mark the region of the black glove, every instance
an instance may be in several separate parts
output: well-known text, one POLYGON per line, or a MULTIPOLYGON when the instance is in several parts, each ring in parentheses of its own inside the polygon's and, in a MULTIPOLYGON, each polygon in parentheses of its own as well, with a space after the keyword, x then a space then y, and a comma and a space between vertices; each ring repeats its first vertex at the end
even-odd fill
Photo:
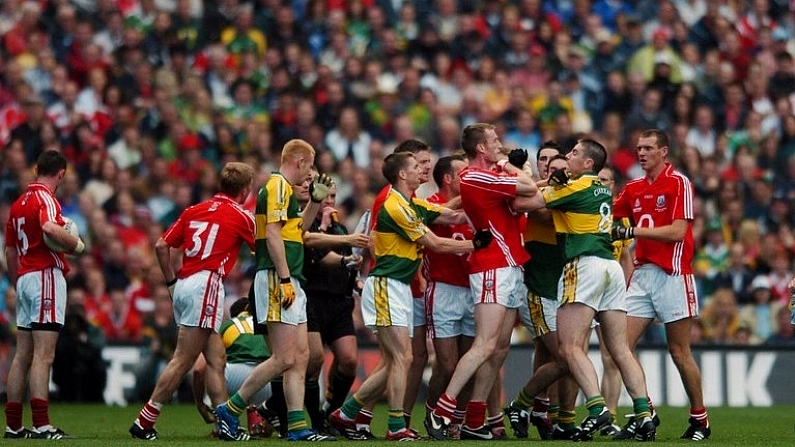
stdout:
POLYGON ((560 186, 564 185, 568 182, 569 178, 568 172, 564 169, 556 169, 551 172, 548 179, 548 184, 552 186, 560 186))
POLYGON ((476 232, 472 241, 475 249, 476 250, 485 248, 492 242, 493 236, 489 229, 481 229, 476 232))
POLYGON ((520 169, 522 169, 527 161, 529 156, 528 152, 524 149, 520 148, 515 148, 510 151, 508 155, 508 159, 509 163, 520 169))
POLYGON ((619 225, 612 228, 611 234, 613 240, 623 240, 630 239, 634 238, 634 227, 625 227, 619 225))

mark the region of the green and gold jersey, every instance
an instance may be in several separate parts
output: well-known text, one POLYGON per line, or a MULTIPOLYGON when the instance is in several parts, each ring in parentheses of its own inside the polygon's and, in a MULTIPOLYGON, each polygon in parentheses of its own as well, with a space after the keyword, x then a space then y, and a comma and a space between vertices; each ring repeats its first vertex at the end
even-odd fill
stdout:
POLYGON ((549 299, 556 299, 558 281, 563 270, 564 262, 562 251, 557 245, 557 236, 553 222, 539 220, 530 216, 527 221, 524 234, 524 247, 532 258, 524 265, 524 281, 530 293, 549 299))
POLYGON ((396 189, 392 187, 386 200, 378 212, 374 232, 375 265, 370 273, 371 276, 388 277, 410 284, 421 262, 423 246, 416 241, 430 231, 426 225, 441 214, 441 207, 421 199, 408 200, 396 189))
POLYGON ((243 312, 236 317, 223 322, 219 330, 226 352, 227 363, 260 363, 271 356, 271 352, 266 337, 254 334, 254 323, 253 319, 247 312, 243 312))
POLYGON ((259 192, 256 204, 255 220, 256 224, 255 237, 255 255, 257 270, 275 269, 274 263, 268 251, 266 241, 266 225, 270 223, 279 222, 283 223, 281 234, 285 249, 286 258, 291 276, 303 281, 304 250, 303 245, 302 214, 300 206, 293 193, 292 187, 282 174, 275 172, 264 187, 259 192))
POLYGON ((552 214, 557 236, 558 246, 562 248, 564 259, 568 261, 579 256, 594 256, 606 259, 614 259, 610 232, 613 220, 612 213, 612 195, 610 189, 600 183, 597 176, 593 174, 585 174, 561 187, 547 187, 542 190, 543 197, 552 214))

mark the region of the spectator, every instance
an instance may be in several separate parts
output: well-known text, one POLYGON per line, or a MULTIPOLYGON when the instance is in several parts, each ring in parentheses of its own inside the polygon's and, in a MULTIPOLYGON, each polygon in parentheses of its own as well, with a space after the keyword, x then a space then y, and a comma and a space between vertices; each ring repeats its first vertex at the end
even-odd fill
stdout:
POLYGON ((123 288, 113 286, 109 290, 110 309, 106 312, 100 313, 97 324, 101 327, 105 334, 106 339, 111 342, 136 342, 141 340, 142 336, 143 324, 137 310, 133 307, 123 288))
POLYGON ((780 307, 776 313, 776 324, 777 328, 776 332, 766 339, 764 343, 765 346, 769 346, 790 347, 795 346, 795 326, 792 325, 790 321, 790 311, 785 307, 780 307))
POLYGON ((739 304, 746 304, 751 301, 750 290, 750 285, 753 279, 753 271, 747 266, 745 248, 741 242, 735 242, 730 245, 729 254, 728 267, 723 271, 719 273, 713 282, 713 289, 726 288, 730 289, 734 292, 736 299, 739 304))
POLYGON ((772 299, 771 286, 770 281, 766 275, 759 275, 754 278, 751 285, 752 293, 752 302, 742 307, 740 313, 740 320, 748 323, 752 330, 752 334, 759 343, 769 338, 777 329, 777 314, 778 310, 782 305, 772 299))
POLYGON ((739 312, 735 295, 732 289, 724 288, 720 288, 715 291, 710 301, 706 304, 701 318, 704 324, 705 339, 712 343, 720 345, 727 345, 733 343, 739 321, 739 312))
POLYGON ((345 107, 340 113, 338 125, 327 134, 325 144, 334 156, 335 159, 338 163, 345 159, 350 159, 356 165, 360 167, 367 167, 369 164, 369 146, 372 138, 368 132, 362 130, 359 115, 355 108, 351 107, 345 107))

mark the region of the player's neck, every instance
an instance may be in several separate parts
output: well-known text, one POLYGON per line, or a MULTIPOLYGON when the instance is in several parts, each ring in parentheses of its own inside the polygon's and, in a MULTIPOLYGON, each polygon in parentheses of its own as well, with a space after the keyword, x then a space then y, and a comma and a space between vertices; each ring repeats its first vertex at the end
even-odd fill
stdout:
POLYGON ((414 194, 415 190, 412 189, 409 185, 404 182, 398 182, 391 187, 396 190, 402 194, 406 199, 410 199, 414 194))
POLYGON ((469 161, 469 166, 479 168, 486 170, 493 170, 496 164, 488 161, 482 157, 477 157, 469 161))
POLYGON ((455 197, 455 195, 451 189, 446 187, 444 188, 439 189, 438 194, 442 199, 446 201, 451 199, 455 197))
POLYGON ((36 183, 43 185, 49 189, 53 194, 56 191, 58 184, 57 178, 51 177, 38 177, 35 182, 36 183))
POLYGON ((657 180, 657 179, 665 169, 665 164, 662 164, 647 172, 647 177, 651 184, 652 183, 657 180))

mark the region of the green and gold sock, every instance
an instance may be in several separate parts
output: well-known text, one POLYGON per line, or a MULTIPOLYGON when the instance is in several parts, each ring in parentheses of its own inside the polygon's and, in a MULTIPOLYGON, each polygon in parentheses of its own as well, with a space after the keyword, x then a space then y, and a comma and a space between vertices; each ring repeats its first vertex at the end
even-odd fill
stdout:
POLYGON ((534 397, 527 394, 525 390, 521 389, 518 395, 513 402, 516 406, 526 411, 529 411, 533 404, 534 397))
POLYGON ((641 420, 646 417, 651 417, 651 411, 648 398, 644 397, 633 399, 633 410, 635 414, 635 418, 638 420, 641 420))
POLYGON ((396 433, 406 428, 405 420, 403 416, 403 408, 390 408, 388 414, 388 428, 391 433, 396 433))
POLYGON ((303 409, 299 410, 291 410, 287 412, 288 431, 299 431, 308 428, 308 425, 306 421, 305 414, 303 409))
POLYGON ((345 401, 340 409, 343 416, 348 420, 354 420, 359 412, 363 408, 364 404, 358 397, 355 392, 351 397, 345 401))
POLYGON ((605 401, 602 395, 596 395, 591 397, 587 398, 586 403, 586 408, 588 409, 590 417, 598 417, 601 413, 605 407, 605 401))
POLYGON ((576 413, 572 411, 568 411, 561 409, 559 412, 558 425, 564 430, 572 430, 576 428, 576 413))
POLYGON ((227 406, 231 414, 235 416, 239 416, 246 409, 247 405, 244 399, 236 392, 227 402, 227 406))
POLYGON ((560 406, 558 405, 550 405, 548 412, 548 416, 552 424, 557 424, 559 422, 559 418, 560 406))

